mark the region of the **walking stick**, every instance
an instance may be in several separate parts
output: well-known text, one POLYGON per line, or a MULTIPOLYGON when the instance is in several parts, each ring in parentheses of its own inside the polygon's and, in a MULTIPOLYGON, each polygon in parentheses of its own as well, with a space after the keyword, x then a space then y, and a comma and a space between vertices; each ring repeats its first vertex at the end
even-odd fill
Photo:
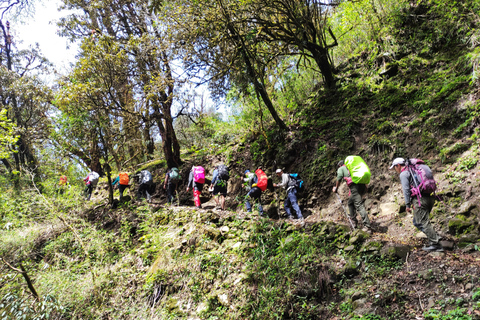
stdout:
POLYGON ((349 216, 346 209, 343 205, 342 201, 339 195, 338 194, 337 192, 336 195, 341 206, 343 208, 348 220, 349 221, 353 231, 354 229, 355 231, 355 228, 352 221, 349 216))

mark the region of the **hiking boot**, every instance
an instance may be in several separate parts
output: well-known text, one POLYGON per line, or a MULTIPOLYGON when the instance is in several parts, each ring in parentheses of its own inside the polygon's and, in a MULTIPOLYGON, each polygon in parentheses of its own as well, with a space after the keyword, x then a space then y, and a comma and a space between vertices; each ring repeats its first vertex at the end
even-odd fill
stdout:
POLYGON ((442 252, 444 251, 443 247, 439 244, 431 244, 431 245, 427 247, 427 246, 422 248, 422 250, 429 252, 442 252))

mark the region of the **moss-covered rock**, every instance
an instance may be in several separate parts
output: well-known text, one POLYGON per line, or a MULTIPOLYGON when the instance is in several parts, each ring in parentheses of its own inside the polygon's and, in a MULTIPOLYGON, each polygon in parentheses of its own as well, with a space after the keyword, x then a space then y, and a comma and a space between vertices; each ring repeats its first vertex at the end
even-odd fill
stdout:
POLYGON ((386 246, 382 248, 380 252, 381 254, 391 258, 395 258, 405 260, 407 255, 410 251, 410 247, 409 246, 401 245, 389 245, 391 246, 386 246))
POLYGON ((467 221, 457 218, 452 218, 454 219, 450 219, 448 223, 448 227, 450 234, 455 235, 460 235, 468 232, 474 229, 474 222, 472 221, 467 221))

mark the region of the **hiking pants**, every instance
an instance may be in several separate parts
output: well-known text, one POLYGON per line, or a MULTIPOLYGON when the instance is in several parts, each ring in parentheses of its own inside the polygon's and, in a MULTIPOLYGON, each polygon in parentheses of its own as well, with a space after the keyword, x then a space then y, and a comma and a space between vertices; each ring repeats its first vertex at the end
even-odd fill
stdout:
POLYGON ((252 212, 252 206, 249 200, 250 199, 252 199, 254 203, 257 202, 258 204, 258 208, 260 215, 263 215, 263 208, 260 202, 261 194, 261 189, 257 187, 253 187, 247 194, 245 198, 245 205, 248 212, 252 212))
POLYGON ((362 198, 362 197, 366 192, 366 186, 363 184, 353 184, 353 182, 350 186, 350 190, 351 194, 348 201, 348 205, 350 217, 355 226, 357 224, 356 213, 357 212, 359 213, 362 219, 364 226, 370 227, 370 221, 366 212, 362 198))
POLYGON ((86 195, 86 199, 89 200, 90 200, 93 189, 93 185, 92 184, 88 184, 85 189, 84 192, 86 195))
POLYGON ((440 238, 434 229, 429 219, 429 215, 433 207, 435 200, 435 196, 426 195, 422 195, 420 199, 421 206, 418 208, 418 200, 413 196, 412 201, 415 207, 413 213, 413 222, 414 226, 425 234, 430 242, 430 244, 438 244, 440 239, 440 238))
POLYGON ((284 203, 284 207, 287 215, 289 217, 293 216, 291 211, 290 206, 291 205, 295 212, 298 219, 304 218, 303 217, 300 208, 297 201, 297 191, 294 187, 287 191, 287 196, 284 203))
POLYGON ((129 186, 127 185, 122 185, 120 183, 118 187, 119 191, 119 200, 120 202, 123 198, 123 196, 124 190, 129 186))
POLYGON ((167 201, 169 204, 172 203, 173 199, 175 198, 176 184, 172 183, 168 183, 167 186, 166 191, 167 189, 167 201))
POLYGON ((194 189, 193 192, 194 198, 194 202, 196 207, 199 208, 201 207, 201 202, 200 198, 201 192, 200 190, 194 189))
POLYGON ((151 197, 148 191, 150 189, 150 185, 146 183, 142 183, 144 184, 140 184, 140 185, 137 192, 137 199, 139 200, 145 196, 146 196, 147 201, 150 201, 151 199, 151 197))

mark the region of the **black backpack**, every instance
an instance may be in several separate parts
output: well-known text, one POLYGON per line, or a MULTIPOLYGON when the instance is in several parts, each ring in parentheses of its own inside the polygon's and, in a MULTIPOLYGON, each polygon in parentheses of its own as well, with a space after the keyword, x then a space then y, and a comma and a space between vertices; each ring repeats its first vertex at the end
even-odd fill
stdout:
POLYGON ((218 172, 218 179, 224 181, 228 181, 230 177, 229 174, 229 170, 227 166, 223 165, 219 165, 217 168, 218 172))

